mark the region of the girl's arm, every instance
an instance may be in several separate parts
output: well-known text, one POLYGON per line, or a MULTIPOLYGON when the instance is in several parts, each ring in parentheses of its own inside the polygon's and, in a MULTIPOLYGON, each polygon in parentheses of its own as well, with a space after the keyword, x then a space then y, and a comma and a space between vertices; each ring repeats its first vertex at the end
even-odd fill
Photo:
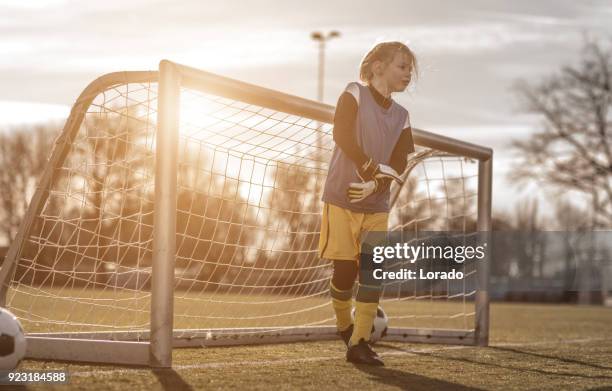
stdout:
POLYGON ((412 136, 412 129, 409 127, 403 130, 398 141, 395 146, 391 156, 389 165, 393 168, 400 174, 404 171, 407 165, 407 156, 415 151, 414 143, 412 136))
POLYGON ((357 102, 352 94, 345 90, 339 97, 334 116, 333 137, 335 143, 354 163, 357 167, 361 167, 370 159, 364 152, 358 144, 354 128, 358 106, 357 102))
MULTIPOLYGON (((395 146, 390 159, 389 164, 395 171, 401 175, 404 171, 407 165, 407 156, 415 151, 411 127, 406 127, 402 132, 395 146)), ((381 186, 379 187, 378 191, 384 191, 389 188, 392 179, 388 178, 384 178, 381 186)))

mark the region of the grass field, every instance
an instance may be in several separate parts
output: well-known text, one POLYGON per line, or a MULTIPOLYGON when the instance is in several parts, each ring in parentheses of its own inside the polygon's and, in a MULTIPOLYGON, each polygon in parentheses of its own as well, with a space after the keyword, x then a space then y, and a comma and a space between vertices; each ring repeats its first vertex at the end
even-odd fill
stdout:
MULTIPOLYGON (((344 360, 345 350, 341 341, 238 347, 187 349, 175 349, 173 370, 156 371, 146 368, 83 365, 29 360, 22 362, 19 369, 66 369, 71 373, 70 385, 76 389, 149 390, 154 389, 178 390, 201 389, 397 389, 422 390, 453 389, 529 389, 533 390, 562 389, 612 389, 612 309, 603 307, 537 304, 493 303, 491 307, 491 344, 486 348, 398 343, 378 343, 377 350, 386 362, 386 367, 376 368, 351 365, 344 360)), ((28 386, 28 389, 48 389, 48 386, 28 386)))
MULTIPOLYGON (((123 331, 137 329, 147 329, 150 317, 150 292, 107 289, 103 290, 73 288, 35 287, 20 284, 19 289, 8 290, 8 307, 19 317, 26 332, 54 332, 123 331)), ((335 321, 327 289, 308 296, 269 294, 237 294, 202 292, 175 292, 174 303, 174 328, 181 329, 297 326, 312 325, 334 325, 335 321)), ((449 301, 445 298, 433 299, 426 297, 417 300, 413 295, 400 298, 382 298, 382 304, 394 327, 440 328, 469 330, 474 327, 474 302, 458 300, 449 301)))

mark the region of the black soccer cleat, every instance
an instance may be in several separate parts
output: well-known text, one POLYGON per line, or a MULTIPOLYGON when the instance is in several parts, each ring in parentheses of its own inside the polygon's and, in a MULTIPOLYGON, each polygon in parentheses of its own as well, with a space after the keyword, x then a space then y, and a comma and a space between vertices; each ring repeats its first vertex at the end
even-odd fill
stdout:
POLYGON ((354 326, 352 323, 347 329, 343 331, 339 331, 338 333, 344 342, 348 348, 349 342, 353 332, 354 326))
POLYGON ((347 351, 346 358, 347 361, 357 364, 363 364, 375 366, 384 366, 384 363, 380 357, 373 351, 368 343, 364 339, 360 339, 359 343, 356 345, 349 346, 347 351))

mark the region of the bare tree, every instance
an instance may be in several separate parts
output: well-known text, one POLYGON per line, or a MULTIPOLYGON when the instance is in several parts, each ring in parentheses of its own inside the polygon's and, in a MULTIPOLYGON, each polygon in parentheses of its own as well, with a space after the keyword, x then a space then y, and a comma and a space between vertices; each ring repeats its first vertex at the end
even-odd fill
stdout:
POLYGON ((566 199, 562 198, 558 198, 555 202, 555 215, 557 226, 561 231, 562 247, 561 258, 563 261, 563 267, 564 291, 567 295, 572 291, 582 287, 575 285, 581 281, 576 281, 576 277, 582 277, 584 282, 585 273, 580 273, 578 266, 580 262, 585 262, 581 253, 577 251, 573 245, 577 237, 579 238, 582 233, 589 228, 591 222, 584 210, 581 209, 566 199))
POLYGON ((515 240, 514 253, 517 255, 519 274, 524 277, 542 277, 544 273, 544 267, 546 248, 546 232, 542 232, 543 228, 543 221, 538 212, 538 199, 528 199, 517 204, 515 213, 517 234, 515 240))
POLYGON ((37 178, 44 169, 54 136, 57 132, 57 127, 52 124, 47 125, 27 126, 12 129, 0 134, 0 241, 10 242, 14 237, 32 196, 37 178))
POLYGON ((612 227, 612 150, 610 137, 612 96, 612 46, 609 40, 605 46, 594 40, 585 40, 579 63, 574 66, 563 66, 561 71, 535 84, 520 80, 515 87, 523 102, 526 111, 540 115, 542 119, 542 130, 525 141, 514 141, 513 146, 520 154, 517 166, 509 177, 514 181, 534 180, 563 192, 573 189, 590 197, 593 207, 593 227, 612 227))

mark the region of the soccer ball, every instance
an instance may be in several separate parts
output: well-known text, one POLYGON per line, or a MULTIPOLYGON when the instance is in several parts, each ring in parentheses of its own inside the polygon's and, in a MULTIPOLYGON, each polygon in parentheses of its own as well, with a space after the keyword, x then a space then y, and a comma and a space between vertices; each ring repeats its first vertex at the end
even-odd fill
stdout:
POLYGON ((17 367, 17 366, 24 356, 26 351, 26 342, 23 330, 21 325, 17 318, 12 313, 6 309, 0 307, 0 370, 11 370, 17 367))
MULTIPOLYGON (((372 330, 370 338, 370 344, 373 344, 381 339, 386 336, 388 328, 388 318, 381 306, 378 306, 376 315, 373 323, 372 330)), ((353 320, 355 316, 355 308, 353 308, 352 312, 353 320)))

